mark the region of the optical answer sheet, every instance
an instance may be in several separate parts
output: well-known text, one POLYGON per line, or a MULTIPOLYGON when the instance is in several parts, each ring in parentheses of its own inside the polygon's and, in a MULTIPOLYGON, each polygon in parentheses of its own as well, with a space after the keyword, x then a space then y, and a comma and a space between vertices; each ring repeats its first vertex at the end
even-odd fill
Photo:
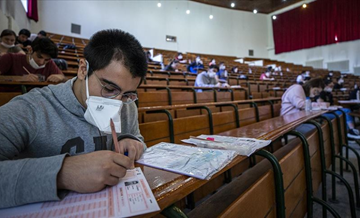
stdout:
POLYGON ((146 149, 146 150, 142 156, 137 162, 144 165, 177 173, 201 179, 208 179, 227 165, 236 155, 236 151, 202 148, 162 142, 146 149))
POLYGON ((140 168, 135 168, 135 169, 127 171, 126 175, 120 181, 118 185, 104 189, 104 190, 96 193, 88 194, 82 194, 71 192, 62 200, 58 201, 32 204, 18 207, 0 210, 1 217, 17 218, 34 217, 54 217, 58 218, 81 217, 117 217, 128 217, 152 212, 160 210, 156 200, 140 168))

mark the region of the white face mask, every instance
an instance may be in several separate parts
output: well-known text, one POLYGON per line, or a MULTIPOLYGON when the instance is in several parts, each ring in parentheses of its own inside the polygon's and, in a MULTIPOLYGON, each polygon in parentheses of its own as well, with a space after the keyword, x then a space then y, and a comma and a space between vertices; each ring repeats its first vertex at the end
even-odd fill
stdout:
POLYGON ((123 105, 123 102, 119 100, 111 99, 95 96, 89 96, 88 81, 88 76, 86 76, 86 89, 87 101, 86 99, 87 108, 84 115, 85 120, 89 123, 97 127, 102 132, 109 134, 111 134, 110 118, 114 123, 115 129, 117 133, 121 133, 121 109, 123 105))
POLYGON ((333 89, 329 87, 328 87, 323 90, 326 92, 332 92, 333 89))
POLYGON ((196 63, 202 64, 202 62, 200 58, 196 58, 196 63))
POLYGON ((344 83, 344 81, 345 80, 341 79, 337 82, 340 84, 344 83))
POLYGON ((211 61, 212 64, 216 64, 216 61, 214 60, 211 61))
POLYGON ((179 54, 178 59, 183 59, 183 57, 184 56, 180 55, 179 54))
POLYGON ((234 71, 234 73, 237 73, 238 72, 238 68, 235 68, 234 71))
POLYGON ((41 69, 45 67, 45 64, 40 66, 36 63, 32 57, 30 57, 30 59, 29 64, 30 64, 32 68, 37 69, 41 69))
POLYGON ((13 43, 13 45, 9 45, 3 42, 1 42, 2 43, 0 44, 6 48, 11 48, 15 46, 13 43))
POLYGON ((209 72, 208 73, 208 74, 210 78, 214 78, 216 74, 215 72, 211 71, 209 72))
POLYGON ((226 67, 223 65, 221 67, 220 65, 220 70, 225 70, 226 67))

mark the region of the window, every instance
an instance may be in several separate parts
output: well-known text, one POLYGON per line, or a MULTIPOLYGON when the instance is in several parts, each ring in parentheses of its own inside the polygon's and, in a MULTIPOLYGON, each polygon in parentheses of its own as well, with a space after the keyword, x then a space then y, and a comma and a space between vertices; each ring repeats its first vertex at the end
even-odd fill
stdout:
POLYGON ((28 10, 28 0, 21 0, 21 2, 27 14, 28 10))

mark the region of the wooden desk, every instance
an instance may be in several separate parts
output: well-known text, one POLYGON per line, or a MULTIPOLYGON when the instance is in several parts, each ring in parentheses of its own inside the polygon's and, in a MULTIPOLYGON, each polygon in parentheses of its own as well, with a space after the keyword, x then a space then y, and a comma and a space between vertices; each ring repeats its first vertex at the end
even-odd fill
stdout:
POLYGON ((337 102, 341 105, 355 105, 360 104, 360 101, 356 100, 342 100, 337 102))
MULTIPOLYGON (((232 162, 215 175, 209 180, 200 180, 195 178, 177 174, 144 166, 139 166, 141 167, 148 182, 161 209, 162 210, 182 199, 194 191, 238 164, 248 159, 244 156, 237 156, 232 162)), ((224 136, 247 137, 273 140, 279 137, 289 130, 294 128, 298 125, 309 120, 319 116, 327 111, 313 112, 309 112, 301 111, 301 112, 274 118, 250 125, 218 134, 224 136)), ((146 217, 151 217, 158 213, 156 213, 147 214, 146 217)))

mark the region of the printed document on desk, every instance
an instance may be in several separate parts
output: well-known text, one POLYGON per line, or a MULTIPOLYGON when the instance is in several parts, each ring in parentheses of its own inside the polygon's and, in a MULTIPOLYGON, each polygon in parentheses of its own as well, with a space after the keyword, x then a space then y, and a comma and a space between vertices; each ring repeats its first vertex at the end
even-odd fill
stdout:
POLYGON ((155 145, 146 150, 141 158, 137 162, 144 165, 156 168, 162 169, 181 174, 186 175, 200 179, 210 179, 210 177, 219 171, 229 163, 236 155, 236 151, 203 148, 167 143, 163 142, 155 145))
POLYGON ((61 201, 57 201, 32 204, 23 206, 0 210, 0 217, 18 218, 33 217, 54 217, 58 218, 79 217, 129 217, 152 212, 160 210, 156 200, 140 168, 136 168, 132 170, 128 170, 126 175, 120 181, 118 185, 106 188, 100 192, 89 194, 82 194, 71 192, 61 201))

